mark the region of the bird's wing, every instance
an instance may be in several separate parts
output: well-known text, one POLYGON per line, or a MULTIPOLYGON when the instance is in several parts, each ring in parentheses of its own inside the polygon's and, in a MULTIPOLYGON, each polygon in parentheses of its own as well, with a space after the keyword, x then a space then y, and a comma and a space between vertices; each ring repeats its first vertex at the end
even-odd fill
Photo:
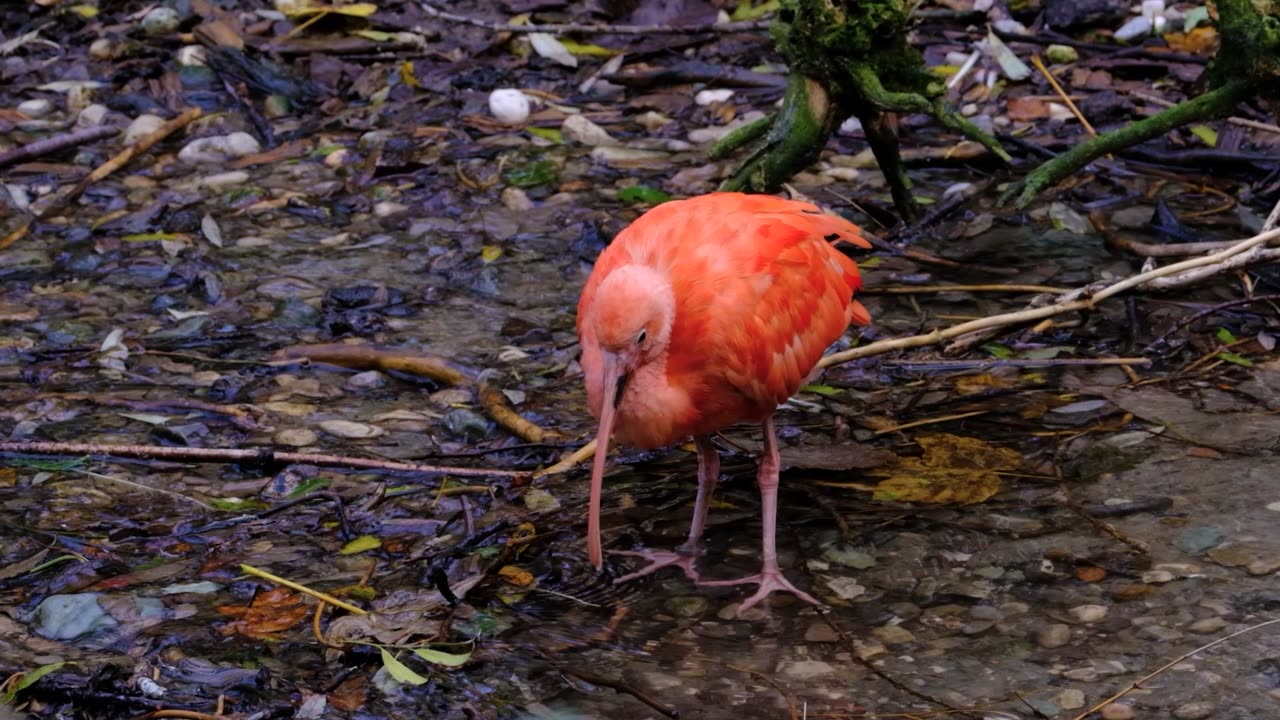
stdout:
POLYGON ((713 415, 725 391, 739 395, 738 408, 723 407, 725 415, 739 414, 747 406, 756 414, 766 414, 796 391, 827 348, 851 322, 867 323, 870 316, 851 296, 862 285, 855 264, 832 246, 828 238, 842 239, 866 247, 855 226, 844 219, 820 212, 812 205, 765 196, 740 196, 743 200, 723 215, 715 238, 707 237, 694 253, 687 247, 673 257, 672 275, 676 280, 677 320, 673 333, 669 374, 706 378, 698 392, 713 415))

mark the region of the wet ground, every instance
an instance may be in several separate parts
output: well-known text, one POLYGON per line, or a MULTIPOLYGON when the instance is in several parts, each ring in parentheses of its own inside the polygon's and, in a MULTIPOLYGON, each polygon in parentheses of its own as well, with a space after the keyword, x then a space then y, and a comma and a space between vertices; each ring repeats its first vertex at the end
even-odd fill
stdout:
MULTIPOLYGON (((830 369, 784 407, 780 549, 787 576, 828 603, 822 611, 782 598, 734 618, 741 590, 696 588, 673 569, 618 587, 609 581, 633 567, 617 556, 599 578, 585 564, 585 473, 483 480, 294 463, 5 457, 0 470, 0 672, 7 675, 66 661, 20 695, 34 716, 126 717, 157 709, 279 717, 660 717, 636 693, 687 718, 1015 717, 1069 719, 1197 647, 1277 616, 1280 500, 1273 462, 1280 439, 1280 367, 1265 339, 1278 328, 1266 305, 1227 308, 1186 326, 1180 322, 1239 293, 1227 279, 1181 294, 1136 296, 944 357, 934 349, 870 358, 830 369), (378 618, 321 616, 326 645, 312 633, 313 601, 244 574, 244 563, 378 611, 378 618), (461 667, 399 653, 423 682, 400 682, 379 646, 427 646, 468 658, 461 667), (1132 356, 1155 361, 1133 371, 1060 361, 1132 356), (875 491, 895 477, 921 502, 875 491)), ((0 254, 0 440, 202 448, 262 448, 531 472, 590 437, 573 326, 577 291, 602 245, 646 206, 618 194, 638 182, 678 194, 708 191, 721 168, 678 142, 687 129, 614 119, 612 130, 652 155, 627 158, 497 129, 403 145, 354 121, 307 139, 295 157, 258 159, 235 168, 174 157, 191 137, 93 189, 75 206, 0 254), (524 417, 568 436, 563 442, 524 443, 494 424, 472 385, 449 387, 403 373, 274 359, 282 348, 335 341, 430 353, 483 373, 524 417), (549 158, 558 174, 523 190, 509 172, 549 158)), ((1091 206, 1077 195, 1020 216, 993 208, 992 192, 980 193, 942 220, 903 235, 951 266, 881 250, 861 255, 873 325, 843 338, 841 348, 1025 307, 1032 294, 928 289, 955 283, 1027 283, 1068 288, 1135 273, 1142 261, 1114 253, 1082 224, 1091 206)), ((1270 625, 1193 655, 1144 682, 1103 718, 1280 718, 1280 640, 1270 625)), ((670 548, 684 539, 694 491, 694 454, 678 449, 619 455, 606 487, 606 547, 670 548)), ((760 556, 751 428, 734 428, 720 439, 725 472, 708 531, 704 573, 722 579, 755 572, 760 556)), ((794 189, 884 235, 888 201, 876 170, 848 171, 861 141, 843 136, 794 189)), ((1119 174, 1107 188, 1128 200, 1104 204, 1111 223, 1149 240, 1156 211, 1189 214, 1209 202, 1202 184, 1119 174)), ((992 171, 982 164, 913 170, 921 197, 938 204, 992 171)), ((22 170, 21 182, 37 196, 104 158, 90 149, 77 161, 22 170)), ((1267 209, 1255 203, 1218 218, 1215 239, 1243 237, 1267 209)), ((193 136, 249 129, 247 120, 228 113, 199 126, 193 136)), ((683 103, 681 121, 717 124, 718 116, 683 103)), ((482 113, 485 95, 470 91, 457 107, 482 113)))

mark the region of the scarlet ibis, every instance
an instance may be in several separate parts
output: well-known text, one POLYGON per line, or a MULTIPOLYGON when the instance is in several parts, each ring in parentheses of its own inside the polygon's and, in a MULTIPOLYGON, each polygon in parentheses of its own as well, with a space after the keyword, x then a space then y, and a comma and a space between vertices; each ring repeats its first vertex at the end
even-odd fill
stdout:
POLYGON ((601 569, 600 506, 603 475, 610 437, 635 448, 661 447, 694 437, 698 458, 698 488, 688 540, 673 552, 642 552, 651 564, 621 581, 675 565, 701 585, 757 584, 758 590, 738 606, 740 614, 776 590, 789 592, 810 603, 818 602, 786 580, 778 565, 775 544, 779 455, 773 420, 775 409, 797 391, 830 344, 840 337, 850 323, 869 324, 869 313, 852 295, 862 286, 856 264, 831 244, 838 239, 869 248, 856 225, 807 203, 764 195, 714 193, 656 205, 623 230, 599 257, 580 297, 577 321, 589 408, 599 423, 590 490, 588 553, 591 564, 601 569), (763 565, 759 574, 735 580, 701 582, 694 565, 720 463, 710 434, 744 420, 763 424, 763 446, 757 478, 761 495, 763 565))

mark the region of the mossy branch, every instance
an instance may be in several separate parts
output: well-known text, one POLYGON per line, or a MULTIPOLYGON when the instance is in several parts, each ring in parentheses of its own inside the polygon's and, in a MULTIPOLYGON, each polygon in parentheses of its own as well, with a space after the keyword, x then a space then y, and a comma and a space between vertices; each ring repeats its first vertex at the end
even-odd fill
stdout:
POLYGON ((740 147, 756 140, 765 135, 769 130, 777 115, 771 114, 736 128, 714 143, 707 151, 708 158, 712 160, 718 160, 723 158, 740 147))
POLYGON ((1153 116, 1080 144, 1057 158, 1044 163, 1033 171, 1020 183, 1015 185, 1002 196, 1001 203, 1006 202, 1016 194, 1018 207, 1024 207, 1041 191, 1054 185, 1082 169, 1094 160, 1105 155, 1146 141, 1189 123, 1228 115, 1241 102, 1252 96, 1258 90, 1255 82, 1247 78, 1231 81, 1198 97, 1171 107, 1153 116))
POLYGON ((782 109, 767 125, 767 133, 761 133, 759 127, 752 131, 764 135, 763 141, 739 166, 732 176, 722 183, 720 189, 727 191, 773 192, 796 173, 816 161, 833 127, 835 110, 826 89, 815 80, 794 73, 789 76, 782 109))

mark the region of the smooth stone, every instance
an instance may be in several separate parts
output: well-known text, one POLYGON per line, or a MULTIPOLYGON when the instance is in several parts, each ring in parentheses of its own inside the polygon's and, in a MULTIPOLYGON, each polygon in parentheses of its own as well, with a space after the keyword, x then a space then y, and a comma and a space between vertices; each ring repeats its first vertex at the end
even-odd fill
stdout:
POLYGON ((1071 616, 1080 622, 1085 623, 1095 623, 1101 621, 1108 613, 1108 607, 1094 604, 1086 604, 1071 608, 1068 612, 1071 616))
POLYGON ((51 101, 41 98, 27 100, 17 105, 17 111, 33 119, 37 119, 42 118, 50 114, 54 109, 54 105, 51 101))
POLYGON ((833 643, 841 641, 840 635, 828 623, 821 621, 815 621, 806 628, 804 636, 805 642, 822 643, 833 643))
POLYGON ((1211 634, 1216 633, 1227 627, 1229 624, 1226 620, 1220 617, 1212 617, 1199 620, 1192 623, 1187 627, 1187 631, 1198 634, 1211 634))
POLYGON ((276 433, 273 438, 274 442, 278 444, 293 447, 301 447, 313 445, 318 441, 318 434, 312 430, 305 428, 292 428, 281 430, 276 433))
POLYGON ((1040 647, 1049 649, 1061 647, 1067 645, 1071 639, 1071 630, 1068 625, 1060 623, 1055 623, 1043 627, 1037 632, 1036 639, 1037 643, 1040 647))
POLYGON ((164 118, 155 115, 147 114, 143 114, 134 119, 125 131, 124 139, 125 145, 132 144, 151 135, 161 127, 165 122, 164 118))
POLYGON ((1148 625, 1141 628, 1137 633, 1140 637, 1160 642, 1173 642, 1182 638, 1183 634, 1181 631, 1159 625, 1148 625))
POLYGON ((1123 703, 1114 703, 1103 708, 1101 712, 1103 720, 1131 720, 1136 716, 1131 704, 1123 703))
POLYGON ((1214 704, 1206 701, 1195 701, 1182 704, 1176 707, 1173 711, 1173 716, 1178 720, 1204 720, 1212 716, 1216 708, 1214 704))
POLYGON ((384 374, 376 370, 371 370, 365 372, 359 373, 348 378, 346 386, 352 389, 375 389, 384 387, 387 383, 387 379, 384 374))
POLYGON ((1086 699, 1084 692, 1078 689, 1071 688, 1064 690, 1056 696, 1055 701, 1061 709, 1068 710, 1075 710, 1083 707, 1086 699))
POLYGON ((778 673, 793 680, 810 680, 835 675, 837 671, 835 667, 829 663, 816 660, 800 660, 796 661, 788 661, 781 663, 778 669, 778 673))
POLYGON ((691 618, 701 616, 710 609, 710 603, 706 598, 699 596, 678 596, 669 598, 662 607, 675 616, 681 618, 691 618))
POLYGON ((154 8, 143 17, 141 24, 143 31, 150 36, 165 35, 177 31, 181 23, 181 16, 175 9, 164 6, 154 8))
POLYGON ((1213 527, 1194 527, 1185 529, 1172 543, 1180 550, 1189 554, 1199 554, 1220 544, 1224 538, 1224 534, 1220 529, 1213 527))
POLYGON ((909 631, 899 625, 885 625, 871 630, 870 634, 885 645, 889 646, 907 643, 915 641, 915 636, 909 631))
POLYGON ((998 620, 1001 616, 1000 612, 997 608, 990 606, 975 606, 969 609, 969 615, 973 620, 991 621, 998 620))

